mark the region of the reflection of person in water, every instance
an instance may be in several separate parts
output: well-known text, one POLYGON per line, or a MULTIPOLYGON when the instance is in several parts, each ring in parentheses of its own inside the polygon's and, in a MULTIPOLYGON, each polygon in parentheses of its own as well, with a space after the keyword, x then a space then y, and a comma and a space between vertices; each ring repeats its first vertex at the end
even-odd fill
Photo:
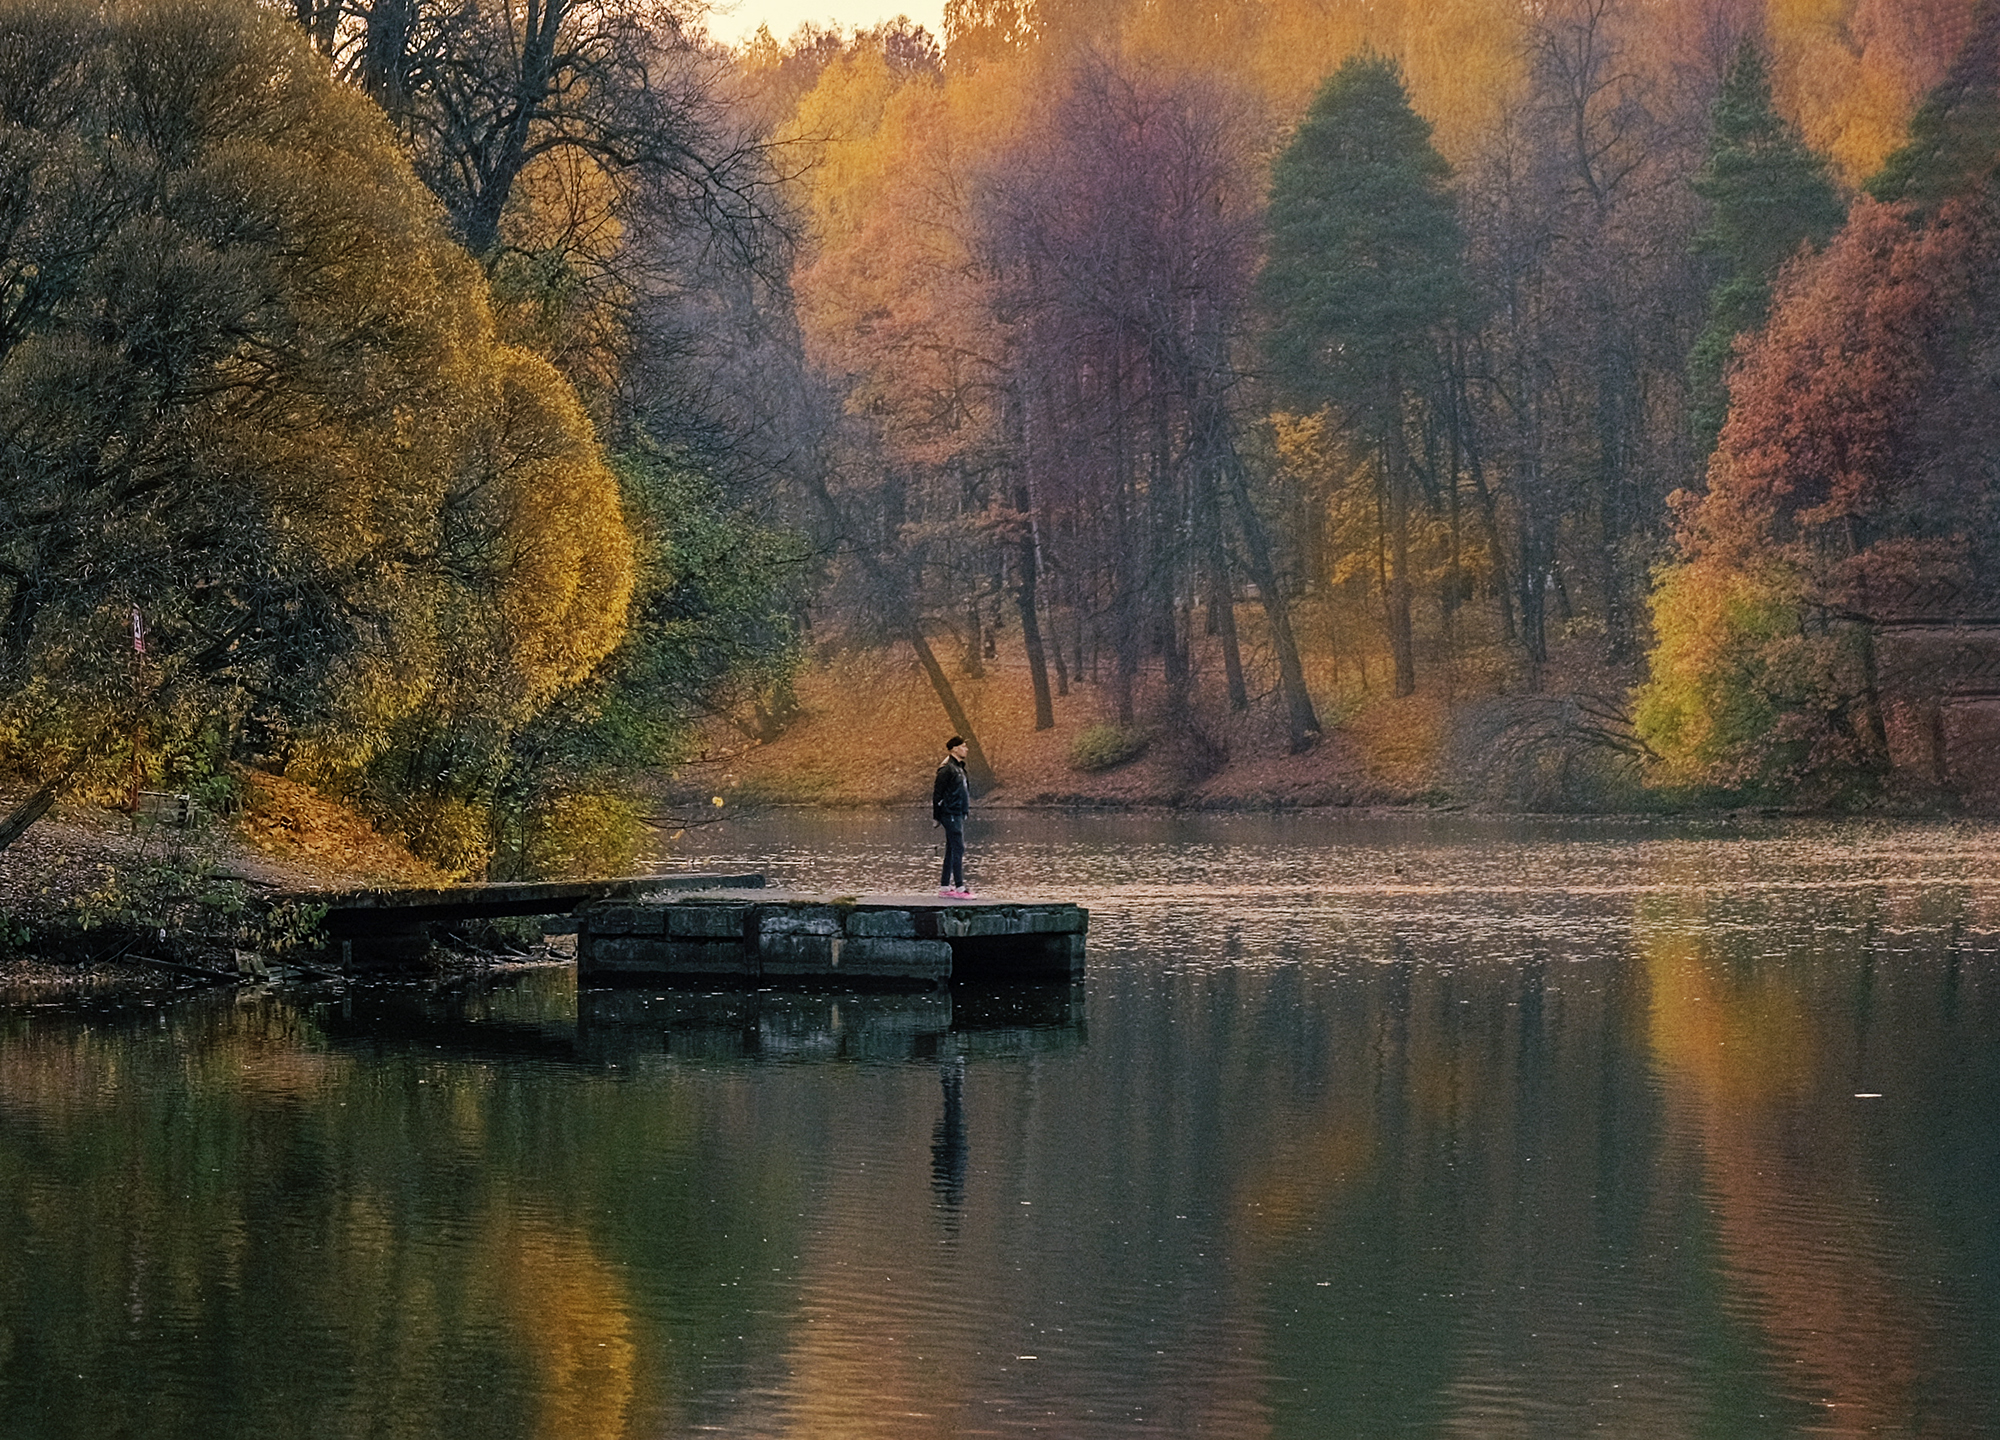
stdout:
POLYGON ((969 1155, 962 1100, 965 1064, 963 1055, 953 1055, 941 1060, 940 1071, 943 1093, 943 1111, 934 1129, 932 1151, 932 1188, 938 1204, 955 1218, 964 1201, 969 1155))

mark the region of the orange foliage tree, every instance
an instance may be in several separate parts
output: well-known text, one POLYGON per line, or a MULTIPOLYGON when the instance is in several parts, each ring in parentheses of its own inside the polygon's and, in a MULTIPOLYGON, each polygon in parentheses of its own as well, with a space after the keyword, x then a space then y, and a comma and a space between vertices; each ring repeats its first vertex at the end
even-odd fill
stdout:
POLYGON ((890 45, 880 33, 858 38, 847 54, 829 63, 794 115, 783 137, 813 154, 800 197, 810 233, 792 279, 806 355, 840 395, 844 412, 825 460, 800 478, 851 563, 839 573, 857 613, 875 617, 884 635, 909 642, 956 731, 968 738, 974 788, 989 788, 993 778, 976 730, 929 638, 942 610, 949 625, 964 617, 964 671, 978 674, 995 582, 987 542, 1008 528, 1005 487, 993 484, 1005 337, 994 320, 990 270, 979 250, 971 199, 976 129, 948 94, 931 56, 890 45))

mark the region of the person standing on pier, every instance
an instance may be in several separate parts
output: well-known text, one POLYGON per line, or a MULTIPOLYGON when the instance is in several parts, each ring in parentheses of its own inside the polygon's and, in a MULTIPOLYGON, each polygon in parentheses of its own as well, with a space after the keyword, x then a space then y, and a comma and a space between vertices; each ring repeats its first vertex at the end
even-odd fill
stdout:
POLYGON ((934 821, 945 830, 945 848, 940 877, 940 896, 948 898, 972 898, 964 879, 964 824, 970 808, 971 793, 966 768, 967 745, 962 737, 953 734, 946 742, 946 757, 938 768, 934 783, 932 808, 934 821))

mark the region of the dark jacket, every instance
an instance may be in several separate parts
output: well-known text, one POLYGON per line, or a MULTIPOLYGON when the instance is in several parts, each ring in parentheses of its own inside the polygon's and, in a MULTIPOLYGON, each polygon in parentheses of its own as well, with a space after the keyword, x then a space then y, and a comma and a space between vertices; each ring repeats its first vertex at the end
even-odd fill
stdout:
POLYGON ((938 768, 934 783, 932 809, 934 820, 940 823, 962 820, 969 812, 971 796, 964 761, 949 756, 938 768))

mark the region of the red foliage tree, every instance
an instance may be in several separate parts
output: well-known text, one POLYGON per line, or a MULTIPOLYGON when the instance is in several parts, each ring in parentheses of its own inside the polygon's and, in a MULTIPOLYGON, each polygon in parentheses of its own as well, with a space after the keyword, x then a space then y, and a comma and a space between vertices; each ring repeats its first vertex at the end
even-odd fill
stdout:
POLYGON ((1685 779, 1770 786, 1882 767, 1888 759, 1883 703, 1877 692, 1876 627, 1942 588, 1967 593, 2000 557, 2000 483, 1989 458, 2000 445, 2000 416, 1990 401, 2000 352, 2000 219, 1989 195, 1977 191, 1948 200, 1928 220, 1911 208, 1863 200, 1821 258, 1795 266, 1782 283, 1769 326, 1742 355, 1731 382, 1731 407, 1704 496, 1676 495, 1683 562, 1667 571, 1653 601, 1658 644, 1640 701, 1641 729, 1685 779), (1706 597, 1752 591, 1755 604, 1718 605, 1706 597), (1717 714, 1738 716, 1742 724, 1716 726, 1717 714))
POLYGON ((1860 554, 1919 466, 1929 407, 1941 371, 1963 360, 1977 268, 1992 256, 1992 226, 1984 208, 1954 200, 1928 225, 1916 225, 1899 209, 1863 200, 1822 260, 1795 272, 1784 287, 1768 328, 1745 356, 1731 383, 1731 409, 1710 474, 1710 489, 1683 538, 1692 553, 1798 542, 1843 559, 1860 554))

